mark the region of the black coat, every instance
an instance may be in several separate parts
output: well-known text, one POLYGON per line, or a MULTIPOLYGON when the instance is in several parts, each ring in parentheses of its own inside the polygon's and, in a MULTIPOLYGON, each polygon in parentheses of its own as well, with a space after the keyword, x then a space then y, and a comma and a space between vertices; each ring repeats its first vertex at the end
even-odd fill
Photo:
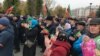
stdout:
POLYGON ((33 44, 31 48, 30 48, 25 45, 24 44, 23 56, 35 56, 36 50, 36 43, 35 38, 36 40, 38 33, 38 28, 36 27, 30 30, 26 30, 26 40, 29 40, 35 43, 34 44, 34 46, 33 44), (34 42, 34 41, 35 41, 35 42, 34 42))
POLYGON ((47 27, 46 26, 47 30, 49 30, 50 35, 51 34, 55 34, 56 30, 56 26, 57 27, 55 23, 52 23, 52 24, 47 27))

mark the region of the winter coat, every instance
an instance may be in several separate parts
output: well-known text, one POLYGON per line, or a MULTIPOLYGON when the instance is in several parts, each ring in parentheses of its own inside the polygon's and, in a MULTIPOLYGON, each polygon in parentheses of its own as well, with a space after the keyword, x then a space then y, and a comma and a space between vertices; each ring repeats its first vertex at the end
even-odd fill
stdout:
POLYGON ((82 36, 80 36, 78 40, 74 42, 73 46, 73 50, 76 55, 78 56, 82 56, 82 51, 81 46, 82 40, 84 36, 83 34, 82 36))
POLYGON ((92 39, 91 39, 87 42, 82 42, 82 50, 83 56, 97 56, 95 54, 96 44, 94 40, 92 39))
POLYGON ((96 47, 99 51, 100 49, 100 35, 98 35, 98 36, 94 38, 94 40, 96 44, 96 47))
POLYGON ((69 29, 65 30, 69 37, 71 35, 72 29, 69 29))
POLYGON ((96 44, 96 50, 97 48, 96 55, 96 56, 100 56, 100 35, 99 35, 95 37, 94 40, 96 44))
POLYGON ((23 51, 23 56, 35 56, 36 52, 36 40, 38 32, 38 28, 36 27, 32 28, 31 30, 27 30, 26 33, 26 43, 28 39, 30 41, 33 43, 31 47, 28 47, 25 43, 23 51))
POLYGON ((56 27, 55 23, 53 23, 47 27, 46 28, 49 32, 51 34, 55 34, 56 28, 56 27))
POLYGON ((69 56, 69 54, 71 46, 68 42, 64 41, 66 42, 61 41, 57 41, 59 40, 55 41, 51 48, 52 51, 50 56, 69 56))
POLYGON ((13 27, 8 26, 10 27, 8 27, 0 32, 0 44, 4 45, 2 46, 4 47, 0 47, 0 56, 13 56, 13 46, 14 36, 14 32, 12 28, 13 27))

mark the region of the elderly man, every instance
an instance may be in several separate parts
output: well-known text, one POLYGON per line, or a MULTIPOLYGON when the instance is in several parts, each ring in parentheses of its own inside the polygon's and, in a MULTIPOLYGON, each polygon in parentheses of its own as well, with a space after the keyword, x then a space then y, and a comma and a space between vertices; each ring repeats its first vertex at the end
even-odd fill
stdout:
POLYGON ((9 20, 5 18, 0 18, 0 56, 13 56, 13 34, 14 36, 13 32, 14 33, 12 28, 10 26, 9 20))

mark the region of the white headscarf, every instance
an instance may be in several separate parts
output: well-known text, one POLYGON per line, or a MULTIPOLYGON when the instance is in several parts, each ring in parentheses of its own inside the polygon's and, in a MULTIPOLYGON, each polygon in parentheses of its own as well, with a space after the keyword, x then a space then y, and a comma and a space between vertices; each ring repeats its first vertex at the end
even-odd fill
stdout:
POLYGON ((69 28, 70 30, 71 26, 69 23, 66 23, 64 27, 64 29, 68 30, 69 28))

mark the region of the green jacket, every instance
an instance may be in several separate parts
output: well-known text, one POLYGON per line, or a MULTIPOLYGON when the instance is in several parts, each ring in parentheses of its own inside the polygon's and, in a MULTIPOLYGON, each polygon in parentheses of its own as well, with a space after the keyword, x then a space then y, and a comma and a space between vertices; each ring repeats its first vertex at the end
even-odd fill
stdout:
POLYGON ((96 37, 95 36, 94 40, 96 43, 96 47, 99 51, 100 49, 100 35, 96 37))

